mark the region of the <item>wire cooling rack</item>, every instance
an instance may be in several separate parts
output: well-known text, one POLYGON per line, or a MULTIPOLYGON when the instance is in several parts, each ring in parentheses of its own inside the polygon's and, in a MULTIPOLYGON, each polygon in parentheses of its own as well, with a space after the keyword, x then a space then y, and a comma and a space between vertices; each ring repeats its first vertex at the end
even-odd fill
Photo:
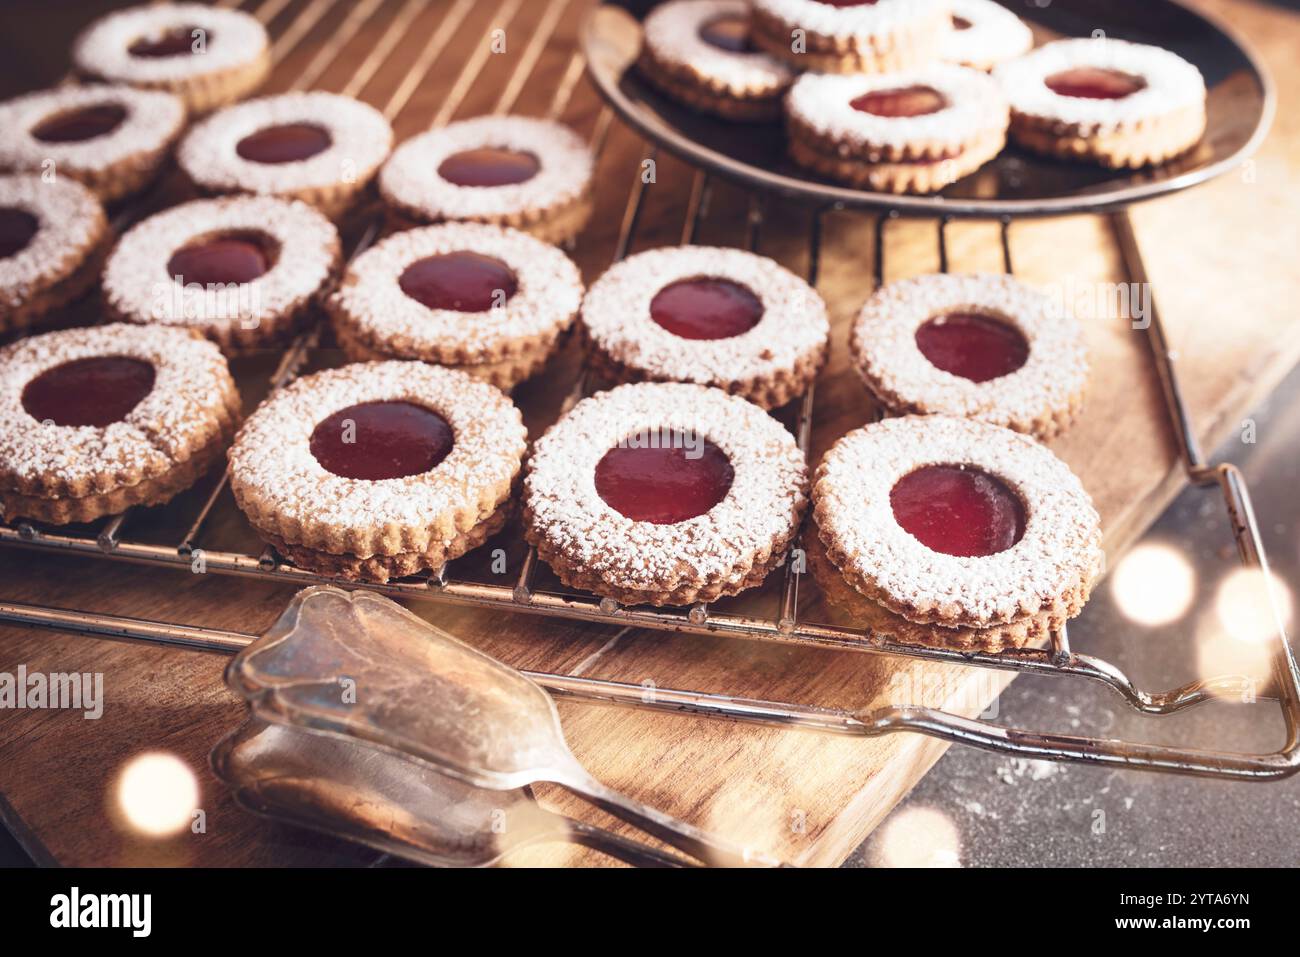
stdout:
MULTIPOLYGON (((432 574, 383 584, 347 584, 400 598, 471 605, 506 612, 915 658, 1036 675, 1079 676, 1110 686, 1134 711, 1165 716, 1219 696, 1239 696, 1243 679, 1235 674, 1200 680, 1161 692, 1139 688, 1120 668, 1103 659, 1072 651, 1065 628, 1053 634, 1049 646, 992 653, 959 651, 901 643, 871 631, 800 619, 799 590, 816 586, 803 571, 797 540, 783 568, 766 582, 778 611, 769 617, 733 614, 700 604, 687 608, 628 607, 578 591, 536 587, 537 553, 528 547, 519 572, 508 584, 457 576, 464 558, 432 574)), ((541 671, 525 672, 553 692, 620 705, 861 735, 910 731, 1013 755, 1248 780, 1278 779, 1300 770, 1300 677, 1276 602, 1270 596, 1276 627, 1271 686, 1257 691, 1257 697, 1278 702, 1285 722, 1285 744, 1275 753, 1235 753, 1011 728, 925 706, 895 706, 853 713, 782 701, 766 701, 686 689, 656 688, 541 671)), ((224 475, 202 502, 181 539, 167 546, 138 540, 150 519, 147 510, 133 510, 103 521, 90 532, 74 533, 23 523, 0 527, 0 546, 76 554, 188 571, 199 557, 206 571, 302 586, 330 581, 288 564, 270 548, 256 554, 206 549, 204 534, 212 511, 227 490, 224 475)), ((1211 465, 1199 448, 1158 311, 1153 307, 1145 334, 1188 481, 1220 488, 1242 564, 1268 573, 1268 563, 1242 473, 1230 464, 1211 465)), ((363 30, 376 36, 339 92, 359 96, 428 6, 425 0, 360 0, 299 72, 291 89, 310 89, 363 30)), ((206 627, 0 601, 0 621, 231 653, 257 637, 206 627)), ((475 0, 452 0, 382 109, 390 121, 399 116, 465 22, 475 0)), ((273 29, 272 58, 279 64, 340 2, 336 0, 308 0, 281 26, 291 0, 264 0, 253 12, 273 29)), ((499 114, 512 110, 572 0, 546 0, 546 6, 492 110, 499 114)), ((488 62, 487 38, 470 55, 435 114, 431 126, 450 121, 488 62)), ((1126 271, 1132 282, 1148 282, 1131 219, 1122 211, 1107 214, 1126 271)), ((611 258, 623 259, 637 234, 647 188, 639 172, 632 181, 611 258)), ((290 382, 317 348, 317 330, 301 335, 282 356, 270 382, 272 392, 290 382)), ((681 232, 682 244, 695 241, 710 185, 708 173, 694 171, 681 232)), ((562 116, 583 74, 583 57, 575 51, 561 71, 546 113, 562 116)), ((816 285, 820 260, 822 216, 832 207, 813 210, 808 235, 808 281, 816 285)), ((793 429, 801 449, 808 451, 814 406, 812 388, 796 404, 793 429)), ((884 237, 898 213, 888 210, 875 217, 874 281, 884 276, 884 237)), ((745 243, 755 249, 764 223, 764 198, 750 194, 745 243)), ((505 29, 522 6, 523 0, 500 0, 490 29, 505 29)), ((613 118, 607 106, 596 119, 591 145, 599 157, 613 118)), ((374 241, 382 226, 376 215, 349 251, 354 258, 374 241)), ((935 220, 940 269, 948 271, 947 218, 935 220)), ((1009 217, 999 220, 1003 267, 1012 273, 1009 217)), ((584 394, 581 377, 569 395, 569 405, 584 394)), ((130 210, 117 219, 119 228, 136 218, 130 210)))

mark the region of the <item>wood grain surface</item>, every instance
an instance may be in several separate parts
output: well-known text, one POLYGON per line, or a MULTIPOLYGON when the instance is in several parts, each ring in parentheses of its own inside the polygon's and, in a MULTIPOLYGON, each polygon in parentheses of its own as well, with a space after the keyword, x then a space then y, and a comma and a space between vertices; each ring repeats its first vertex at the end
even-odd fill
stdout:
MULTIPOLYGON (((221 684, 222 656, 0 626, 0 670, 103 672, 106 702, 99 721, 64 711, 0 711, 0 814, 42 859, 72 864, 367 864, 376 856, 240 812, 207 769, 206 752, 242 719, 242 706, 221 684), (144 838, 121 823, 113 805, 123 762, 154 748, 177 754, 198 776, 207 829, 167 839, 144 838)), ((1293 268, 1300 190, 1294 152, 1300 144, 1300 113, 1291 101, 1300 76, 1293 47, 1300 16, 1263 3, 1222 0, 1200 4, 1229 17, 1259 48, 1283 95, 1274 130, 1256 161, 1204 188, 1140 208, 1134 218, 1174 346, 1198 432, 1208 445, 1226 437, 1300 356, 1300 335, 1290 307, 1300 296, 1300 277, 1293 268)), ((599 779, 671 813, 801 865, 833 865, 844 859, 938 758, 945 746, 916 734, 852 740, 561 701, 565 730, 576 754, 599 779)), ((493 110, 524 67, 516 112, 544 115, 569 67, 585 0, 462 4, 371 0, 375 15, 329 64, 317 59, 361 4, 308 0, 248 0, 247 8, 274 11, 269 28, 285 40, 270 89, 287 89, 304 70, 321 73, 315 87, 342 91, 395 16, 413 17, 360 95, 376 105, 411 94, 394 124, 400 141, 436 117, 466 62, 482 58, 482 74, 458 90, 457 118, 493 110), (424 79, 411 71, 448 8, 466 15, 424 79), (507 52, 484 55, 490 29, 506 25, 507 52), (544 48, 528 41, 553 25, 554 35, 544 48)), ((628 630, 422 603, 415 610, 514 666, 858 709, 901 696, 973 713, 998 692, 1005 675, 858 654, 786 647, 732 639, 628 630)), ((1085 417, 1052 447, 1079 473, 1101 512, 1112 561, 1157 515, 1183 482, 1144 337, 1121 318, 1087 322, 1094 374, 1085 417)), ((271 624, 292 590, 270 584, 28 552, 0 551, 0 598, 256 632, 271 624)), ((847 323, 873 287, 874 222, 860 213, 835 213, 826 218, 819 286, 835 317, 833 360, 818 384, 812 458, 874 413, 847 363, 847 323)), ((1073 217, 1014 225, 1011 242, 1016 272, 1033 283, 1124 281, 1107 220, 1073 217)), ((4 95, 54 82, 67 70, 66 42, 102 6, 22 2, 6 4, 0 50, 12 65, 4 95)), ((646 146, 615 122, 600 158, 596 216, 573 253, 589 282, 607 266, 646 146)), ((679 242, 694 171, 661 154, 632 250, 679 242)), ((937 268, 936 224, 897 220, 886 229, 886 280, 937 268)), ((808 263, 808 219, 804 211, 773 204, 760 234, 760 251, 799 271, 808 263)), ((552 419, 580 361, 572 352, 516 393, 534 435, 552 419)), ((719 182, 710 191, 698 242, 743 244, 748 197, 719 182)), ((956 223, 948 228, 952 270, 1001 269, 996 224, 956 223)), ((175 542, 202 489, 128 525, 175 542)), ((257 549, 227 498, 214 516, 210 547, 257 549)), ((519 853, 512 864, 607 864, 591 852, 550 844, 519 853)), ((586 135, 600 126, 601 103, 583 80, 562 115, 586 135)), ((605 819, 564 795, 546 791, 542 798, 565 812, 600 822, 605 819)), ((241 382, 260 381, 274 362, 269 356, 240 364, 241 382)), ((805 588, 801 616, 830 616, 805 588)), ((768 596, 738 600, 737 607, 772 607, 768 596)))

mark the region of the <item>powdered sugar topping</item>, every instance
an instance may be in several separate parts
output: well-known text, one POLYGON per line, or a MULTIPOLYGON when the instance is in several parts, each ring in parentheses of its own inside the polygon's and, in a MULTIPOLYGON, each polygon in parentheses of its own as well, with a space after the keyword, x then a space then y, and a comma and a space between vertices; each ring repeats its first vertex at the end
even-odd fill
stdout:
POLYGON ((822 535, 835 540, 848 554, 847 570, 876 583, 881 590, 905 605, 953 608, 963 623, 980 624, 1013 620, 1050 604, 1096 574, 1101 562, 1099 518, 1076 475, 1044 445, 1010 430, 972 420, 935 415, 887 419, 848 433, 831 448, 819 468, 814 493, 822 535), (1007 550, 981 557, 958 557, 930 550, 900 526, 893 515, 889 493, 900 479, 925 465, 963 465, 975 467, 1002 480, 1020 496, 1027 515, 1023 538, 1007 550))
POLYGON ((223 9, 196 3, 159 3, 130 8, 109 14, 89 26, 75 42, 73 54, 78 69, 86 73, 120 82, 163 82, 213 74, 254 62, 264 55, 268 47, 267 31, 256 18, 242 11, 223 9), (143 57, 131 54, 130 49, 137 41, 154 39, 179 30, 202 31, 193 41, 199 45, 192 54, 160 57, 143 57))
POLYGON ((669 383, 643 383, 622 386, 582 400, 535 444, 524 491, 534 530, 571 560, 625 588, 656 589, 685 576, 707 579, 727 574, 744 558, 789 537, 806 502, 807 466, 791 434, 767 413, 743 399, 696 385, 669 383), (679 523, 664 525, 631 520, 605 503, 595 488, 595 468, 604 455, 621 441, 637 434, 700 436, 716 445, 728 458, 735 475, 726 497, 706 513, 679 523))
POLYGON ((178 161, 188 176, 204 188, 219 191, 242 191, 273 194, 368 180, 388 155, 392 142, 392 130, 384 116, 373 107, 349 97, 322 92, 284 94, 254 99, 219 111, 192 129, 180 144, 178 161), (329 132, 331 144, 318 153, 302 160, 279 163, 262 163, 240 157, 236 149, 241 140, 266 128, 296 124, 318 126, 329 132))
POLYGON ((472 223, 451 223, 397 232, 362 254, 349 268, 337 293, 331 299, 331 310, 367 343, 378 350, 393 349, 398 341, 424 357, 445 356, 444 361, 462 361, 473 353, 513 354, 526 346, 532 337, 554 335, 567 326, 577 312, 583 292, 579 270, 563 252, 520 231, 491 225, 472 223), (473 313, 431 308, 405 294, 398 283, 404 271, 415 262, 432 256, 463 251, 473 252, 499 260, 515 273, 518 290, 500 306, 473 313))
POLYGON ((22 210, 37 219, 37 229, 27 246, 10 256, 0 257, 0 305, 15 307, 28 300, 34 292, 72 271, 84 261, 92 246, 104 236, 106 227, 103 210, 95 195, 75 180, 59 177, 47 182, 40 174, 0 176, 0 207, 22 210))
POLYGON ((527 444, 520 411, 497 389, 458 371, 417 362, 392 361, 354 364, 304 377, 271 397, 248 419, 230 452, 231 481, 256 488, 274 506, 282 524, 327 522, 338 527, 367 530, 393 523, 413 527, 431 526, 448 511, 478 510, 481 490, 510 480, 516 473, 527 444), (325 469, 312 454, 309 441, 318 423, 336 412, 357 404, 389 401, 414 403, 438 413, 452 429, 455 444, 445 458, 428 472, 391 479, 369 480, 344 478, 325 469))
POLYGON ((571 129, 553 121, 519 116, 483 116, 453 123, 413 137, 397 148, 380 173, 379 186, 386 199, 431 220, 452 220, 504 216, 559 207, 589 192, 594 164, 589 146, 571 129), (441 177, 439 167, 450 155, 483 148, 502 149, 532 154, 541 164, 536 174, 523 182, 491 187, 457 185, 441 177))
POLYGON ((654 378, 719 385, 794 369, 801 361, 824 350, 830 332, 825 303, 811 286, 772 260, 741 250, 717 247, 687 246, 646 250, 613 266, 593 284, 582 304, 582 321, 592 339, 615 360, 654 378), (755 326, 737 336, 708 340, 682 338, 655 322, 649 308, 656 294, 671 283, 692 278, 726 279, 747 288, 762 302, 763 314, 755 326))
POLYGON ((762 52, 732 52, 709 43, 700 36, 702 27, 722 17, 749 18, 749 4, 743 0, 672 0, 655 8, 646 18, 643 25, 644 43, 654 58, 663 63, 684 68, 736 92, 749 94, 776 93, 793 82, 794 72, 786 64, 762 52))
POLYGON ((936 16, 946 10, 947 0, 878 0, 874 3, 840 7, 814 0, 753 0, 754 9, 784 23, 826 36, 870 38, 886 35, 902 27, 936 16))
POLYGON ((141 222, 123 236, 106 264, 103 280, 104 295, 116 311, 137 321, 184 325, 257 327, 261 323, 286 314, 317 293, 329 281, 340 253, 337 229, 327 218, 305 203, 255 195, 193 201, 168 209, 141 222), (168 260, 179 249, 198 240, 226 233, 268 235, 277 247, 273 265, 265 274, 234 289, 199 285, 168 274, 168 260))
POLYGON ((130 157, 162 150, 177 136, 185 120, 185 109, 180 99, 167 92, 134 89, 128 86, 89 85, 63 87, 26 94, 0 104, 0 167, 15 169, 40 169, 50 160, 56 171, 62 166, 72 170, 101 170, 130 157), (37 139, 31 132, 47 119, 78 110, 108 105, 121 107, 126 115, 115 128, 102 135, 79 141, 48 142, 37 139))
POLYGON ((1058 41, 1044 45, 1025 56, 997 66, 994 75, 1007 93, 1014 112, 1093 129, 1111 129, 1205 103, 1206 91, 1203 76, 1195 66, 1177 55, 1159 47, 1106 38, 1084 38, 1058 41), (1107 69, 1139 77, 1147 84, 1142 89, 1118 99, 1097 99, 1058 95, 1044 81, 1053 74, 1079 67, 1107 69))
POLYGON ((1033 37, 1031 29, 1009 9, 991 0, 949 0, 952 17, 966 22, 969 26, 959 29, 955 22, 942 41, 940 55, 944 60, 969 66, 986 68, 1005 60, 1022 55, 1033 47, 1033 37))
POLYGON ((786 102, 790 117, 820 134, 856 146, 902 148, 918 143, 947 144, 960 148, 990 131, 1006 129, 1008 114, 1007 100, 998 83, 980 71, 951 64, 935 64, 915 70, 881 75, 841 75, 805 73, 793 86, 786 102), (946 104, 932 113, 915 116, 893 117, 875 115, 853 108, 852 101, 868 92, 902 89, 914 86, 928 87, 941 94, 946 104))
POLYGON ((121 323, 67 330, 26 338, 0 351, 0 469, 25 481, 57 481, 72 484, 115 467, 141 468, 148 477, 172 468, 178 458, 212 440, 213 405, 220 408, 231 387, 227 364, 216 346, 185 330, 165 327, 144 327, 121 323), (155 370, 154 388, 121 420, 105 426, 60 426, 35 420, 21 404, 25 385, 44 372, 74 360, 102 356, 125 356, 149 362, 155 370))
POLYGON ((1047 296, 1009 276, 985 274, 973 275, 935 274, 895 282, 877 291, 865 304, 852 330, 851 347, 860 372, 873 388, 878 388, 911 407, 1023 428, 1050 412, 1068 409, 1071 401, 1083 391, 1087 377, 1087 363, 1082 331, 1075 317, 1061 312, 1047 296), (921 351, 916 342, 916 330, 929 319, 953 313, 975 313, 1004 322, 1020 332, 1030 349, 1025 364, 1011 373, 979 383, 937 368, 921 351))

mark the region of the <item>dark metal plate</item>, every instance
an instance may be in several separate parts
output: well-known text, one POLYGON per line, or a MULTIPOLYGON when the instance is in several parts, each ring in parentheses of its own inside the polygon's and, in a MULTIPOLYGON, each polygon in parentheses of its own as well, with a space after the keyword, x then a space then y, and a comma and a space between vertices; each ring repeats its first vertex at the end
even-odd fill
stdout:
POLYGON ((695 112, 673 102, 648 85, 633 66, 640 46, 640 18, 654 3, 607 3, 594 10, 584 27, 582 40, 592 81, 622 119, 653 142, 692 163, 740 183, 822 205, 876 207, 929 215, 1020 216, 1114 209, 1197 185, 1236 166, 1256 148, 1269 127, 1276 103, 1272 82, 1254 52, 1224 24, 1171 0, 1054 0, 1042 8, 1032 0, 1005 0, 1007 5, 1032 24, 1038 38, 1091 35, 1099 29, 1110 37, 1155 44, 1171 49, 1199 67, 1208 87, 1208 129, 1203 141, 1190 153, 1160 167, 1135 171, 1107 170, 1093 165, 1044 159, 1009 145, 997 159, 934 196, 898 196, 854 189, 823 180, 793 165, 785 155, 785 133, 780 124, 735 124, 695 112))

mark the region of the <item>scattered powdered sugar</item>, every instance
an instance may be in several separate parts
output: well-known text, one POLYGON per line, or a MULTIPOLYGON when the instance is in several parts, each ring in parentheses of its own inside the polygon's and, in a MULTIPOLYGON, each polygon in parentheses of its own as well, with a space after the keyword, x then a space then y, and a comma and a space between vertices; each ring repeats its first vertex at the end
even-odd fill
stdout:
POLYGON ((0 258, 0 306, 15 307, 28 300, 44 281, 69 272, 82 262, 93 244, 103 235, 106 227, 103 210, 95 195, 75 180, 58 177, 47 182, 40 174, 0 176, 0 208, 21 209, 38 220, 37 230, 26 247, 12 255, 0 258))
POLYGON ((941 57, 947 61, 973 66, 994 64, 1023 54, 1033 47, 1033 37, 1031 29, 1009 9, 991 0, 948 0, 952 16, 966 21, 971 26, 958 30, 955 25, 945 36, 941 45, 941 57))
POLYGON ((656 60, 688 69, 718 83, 735 92, 755 95, 765 93, 775 94, 792 82, 795 71, 779 60, 763 52, 732 52, 707 43, 699 34, 703 26, 724 16, 749 18, 749 4, 743 0, 672 0, 655 8, 646 18, 643 25, 644 43, 656 60))
POLYGON ((958 148, 992 131, 1005 129, 1008 118, 1008 102, 998 83, 982 71, 951 64, 934 64, 910 71, 875 75, 845 75, 804 73, 791 89, 786 106, 792 119, 822 135, 857 146, 892 147, 899 148, 918 143, 948 144, 958 148), (879 116, 853 108, 852 101, 868 92, 908 88, 914 86, 929 87, 941 94, 947 104, 931 114, 902 117, 879 116))
POLYGON ((982 622, 1017 618, 1025 607, 1037 609, 1068 593, 1093 576, 1101 561, 1099 518, 1077 477, 1048 448, 1025 436, 987 423, 938 415, 889 418, 848 433, 831 448, 820 467, 814 491, 823 532, 833 536, 848 554, 847 563, 858 575, 876 583, 883 592, 908 605, 956 607, 962 618, 982 622), (1027 516, 1023 538, 1009 549, 988 556, 960 557, 932 551, 897 524, 889 496, 899 479, 926 465, 968 465, 1000 478, 1020 496, 1027 516))
POLYGON ((879 38, 932 17, 944 11, 947 5, 946 0, 884 0, 852 6, 840 7, 817 0, 754 0, 753 7, 771 18, 824 36, 839 37, 879 38))
POLYGON ((582 321, 593 340, 618 362, 653 377, 706 384, 722 384, 795 368, 800 361, 823 350, 830 332, 825 303, 811 286, 770 259, 742 250, 716 247, 686 246, 648 250, 615 264, 593 284, 582 303, 582 321), (658 292, 671 283, 692 278, 726 279, 748 288, 762 303, 763 315, 756 325, 740 335, 714 340, 685 339, 657 324, 650 315, 650 303, 658 292))
POLYGON ((115 467, 141 468, 148 474, 157 474, 171 467, 177 458, 210 441, 214 409, 221 409, 231 387, 227 363, 215 345, 185 330, 160 326, 150 327, 119 323, 95 327, 65 330, 26 338, 0 351, 0 470, 27 480, 50 478, 73 483, 115 467), (21 404, 25 386, 43 372, 74 360, 102 356, 125 356, 149 362, 155 370, 154 388, 121 420, 103 427, 47 425, 33 418, 21 404))
POLYGON ((132 156, 162 150, 177 136, 185 120, 185 109, 181 99, 169 93, 122 86, 93 84, 84 86, 66 86, 31 93, 0 103, 0 167, 12 169, 41 169, 45 161, 53 161, 56 173, 61 166, 74 170, 101 170, 132 156), (46 142, 37 139, 32 133, 44 120, 81 109, 108 105, 119 106, 125 110, 125 116, 117 127, 105 134, 77 142, 46 142))
POLYGON ((1014 422, 1031 422, 1052 410, 1065 410, 1084 388, 1088 369, 1082 330, 1074 316, 1060 311, 1047 296, 1007 275, 986 275, 933 274, 895 282, 878 290, 864 305, 852 330, 851 347, 863 377, 900 401, 928 411, 980 419, 1003 425, 1014 422), (930 318, 961 312, 983 314, 1010 324, 1024 336, 1030 350, 1025 364, 1009 374, 978 383, 935 367, 916 345, 916 330, 930 318))
POLYGON ((232 481, 255 489, 273 505, 282 522, 313 524, 323 521, 345 528, 371 529, 391 523, 417 527, 429 526, 449 510, 478 510, 482 489, 509 481, 516 473, 527 444, 520 411, 498 389, 459 371, 418 362, 389 361, 353 364, 304 377, 266 400, 246 422, 229 454, 232 481), (316 425, 336 412, 358 403, 407 401, 437 412, 450 426, 455 441, 449 454, 429 472, 380 480, 349 479, 327 471, 310 452, 310 440, 316 425))
POLYGON ((178 80, 221 72, 257 61, 269 47, 266 30, 256 18, 242 11, 223 9, 196 3, 160 3, 129 8, 108 15, 94 22, 78 37, 73 50, 74 63, 82 72, 124 83, 178 80), (129 49, 137 40, 158 38, 175 30, 204 30, 203 51, 184 56, 142 57, 133 55, 129 49))
POLYGON ((450 223, 402 231, 389 236, 353 261, 331 303, 333 309, 377 348, 399 337, 421 352, 462 349, 487 351, 503 347, 509 342, 552 332, 568 324, 580 306, 583 288, 578 268, 561 250, 514 229, 479 223, 450 223), (471 251, 501 261, 515 273, 519 288, 502 306, 477 313, 432 309, 403 293, 398 280, 409 265, 428 257, 458 251, 471 251))
POLYGON ((1082 38, 1051 42, 1024 56, 999 65, 994 72, 1016 113, 1045 118, 1093 129, 1106 129, 1132 124, 1204 102, 1206 93, 1203 77, 1197 67, 1175 54, 1159 47, 1106 38, 1082 38), (1059 95, 1043 81, 1052 74, 1078 67, 1109 69, 1143 78, 1146 87, 1120 99, 1097 99, 1059 95))
POLYGON ((701 579, 726 575, 747 555, 760 551, 791 534, 807 496, 807 463, 791 435, 777 420, 746 400, 697 385, 673 383, 642 383, 621 386, 582 400, 534 445, 524 494, 534 530, 569 559, 623 588, 655 589, 680 576, 684 566, 701 579), (734 471, 733 483, 724 498, 705 514, 671 525, 630 520, 604 502, 595 488, 595 466, 612 447, 636 434, 698 435, 713 443, 727 456, 734 471))
POLYGON ((593 155, 584 140, 570 128, 554 121, 520 116, 482 116, 449 124, 416 136, 399 146, 381 171, 378 185, 387 199, 432 219, 468 219, 544 210, 560 206, 585 194, 590 188, 594 165, 593 155), (502 149, 533 154, 541 165, 536 174, 524 182, 493 187, 461 186, 444 179, 438 171, 443 161, 454 154, 483 148, 502 149))
POLYGON ((123 236, 107 262, 102 280, 105 297, 118 312, 140 322, 201 325, 238 323, 250 328, 288 312, 316 293, 329 279, 338 255, 339 239, 336 228, 327 218, 305 203, 260 196, 238 196, 194 201, 166 210, 139 223, 123 236), (266 234, 279 246, 274 264, 263 276, 239 285, 237 294, 228 289, 201 286, 170 275, 167 262, 177 250, 202 237, 230 232, 266 234))
POLYGON ((267 96, 225 108, 195 126, 183 139, 176 158, 188 176, 202 187, 219 191, 239 190, 258 193, 286 193, 314 187, 325 187, 345 182, 366 182, 388 155, 394 137, 389 123, 376 108, 352 98, 323 91, 267 96), (300 124, 322 127, 329 133, 332 145, 306 159, 281 163, 260 163, 240 157, 236 149, 241 139, 273 126, 300 124))
POLYGON ((997 777, 1005 784, 1013 785, 1025 780, 1036 782, 1053 778, 1065 772, 1065 766, 1053 761, 1018 758, 1013 758, 1008 763, 1000 765, 996 770, 997 777))

